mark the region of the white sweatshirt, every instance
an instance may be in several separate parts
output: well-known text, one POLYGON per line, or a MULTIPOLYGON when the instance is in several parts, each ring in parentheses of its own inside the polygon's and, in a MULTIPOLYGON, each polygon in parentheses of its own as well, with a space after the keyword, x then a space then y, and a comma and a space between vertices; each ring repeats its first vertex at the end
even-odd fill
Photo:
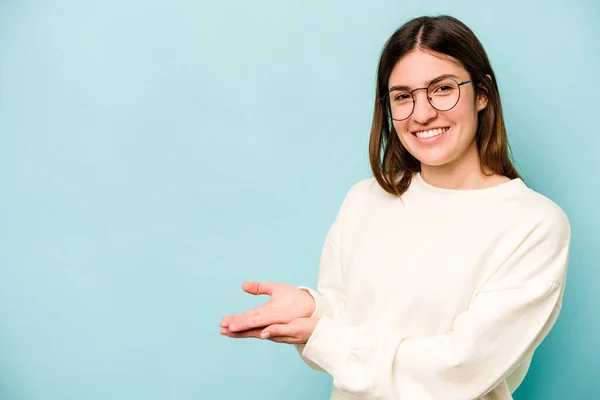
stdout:
POLYGON ((564 212, 552 201, 527 187, 522 180, 516 179, 492 188, 476 190, 449 190, 431 186, 417 173, 407 192, 400 198, 383 191, 374 178, 362 180, 350 189, 328 234, 322 251, 317 291, 305 287, 316 299, 317 307, 313 316, 320 320, 306 345, 296 347, 304 360, 315 369, 327 371, 333 378, 332 400, 360 399, 411 400, 437 400, 510 399, 526 374, 534 350, 549 332, 560 311, 567 269, 570 238, 570 224, 564 212))

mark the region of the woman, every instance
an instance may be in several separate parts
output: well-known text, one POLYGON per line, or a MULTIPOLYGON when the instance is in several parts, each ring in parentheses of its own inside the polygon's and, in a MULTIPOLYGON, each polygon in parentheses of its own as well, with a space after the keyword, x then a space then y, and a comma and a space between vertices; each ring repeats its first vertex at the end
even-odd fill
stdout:
POLYGON ((296 345, 303 359, 312 367, 332 374, 334 386, 331 399, 390 399, 425 400, 508 399, 523 380, 536 347, 544 339, 557 319, 564 291, 570 240, 570 223, 561 209, 551 201, 527 187, 511 163, 497 82, 486 53, 471 29, 450 16, 415 18, 396 31, 386 43, 379 62, 375 106, 370 142, 370 159, 374 177, 356 182, 347 194, 326 239, 322 253, 317 290, 277 283, 245 283, 243 289, 249 293, 271 295, 269 302, 255 309, 222 319, 220 332, 231 337, 257 337, 296 345))

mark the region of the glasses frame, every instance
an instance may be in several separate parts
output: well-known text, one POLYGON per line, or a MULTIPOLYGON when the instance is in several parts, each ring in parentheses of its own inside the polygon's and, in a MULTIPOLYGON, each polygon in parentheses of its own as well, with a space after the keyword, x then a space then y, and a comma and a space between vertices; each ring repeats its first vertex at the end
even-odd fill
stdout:
POLYGON ((391 106, 390 107, 389 95, 391 91, 387 91, 379 100, 382 102, 387 114, 392 120, 397 121, 403 121, 407 119, 411 116, 414 111, 416 100, 413 92, 420 90, 426 90, 427 95, 426 96, 429 103, 435 110, 443 112, 448 111, 452 109, 457 105, 459 101, 461 96, 461 92, 460 87, 468 83, 472 83, 474 80, 467 80, 460 83, 451 77, 447 77, 442 79, 432 81, 427 87, 418 88, 408 91, 411 95, 412 99, 412 107, 411 111, 406 118, 402 119, 396 119, 392 117, 391 106), (431 85, 439 83, 441 81, 448 79, 454 81, 457 85, 459 93, 456 101, 454 105, 447 109, 440 109, 436 107, 432 104, 431 99, 428 94, 429 90, 428 90, 431 85))

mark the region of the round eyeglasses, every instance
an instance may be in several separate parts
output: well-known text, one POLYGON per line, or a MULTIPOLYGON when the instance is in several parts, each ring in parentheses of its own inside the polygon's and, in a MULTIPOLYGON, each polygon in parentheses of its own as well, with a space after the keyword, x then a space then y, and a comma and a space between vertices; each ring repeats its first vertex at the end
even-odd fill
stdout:
POLYGON ((393 88, 380 99, 382 101, 387 114, 392 119, 398 121, 406 120, 413 113, 416 100, 415 101, 414 92, 420 90, 427 90, 427 98, 431 106, 439 111, 447 111, 455 107, 460 98, 460 86, 474 81, 469 80, 459 83, 452 78, 447 78, 434 79, 427 87, 418 88, 411 90, 407 88, 393 88))

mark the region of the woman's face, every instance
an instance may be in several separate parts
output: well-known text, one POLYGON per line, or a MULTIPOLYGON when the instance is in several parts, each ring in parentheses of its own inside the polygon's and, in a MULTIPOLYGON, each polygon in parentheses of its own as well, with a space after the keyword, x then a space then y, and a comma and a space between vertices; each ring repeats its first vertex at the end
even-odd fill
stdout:
MULTIPOLYGON (((457 166, 464 163, 479 163, 479 158, 475 138, 478 112, 487 106, 487 97, 476 95, 474 83, 468 83, 460 86, 460 97, 455 107, 447 111, 438 111, 428 102, 426 89, 413 92, 415 101, 413 113, 407 119, 400 121, 393 120, 393 125, 402 144, 421 164, 422 168, 457 166)), ((431 54, 418 50, 413 50, 397 62, 389 78, 388 87, 403 86, 412 89, 427 87, 430 82, 440 76, 450 74, 457 83, 470 80, 470 74, 457 62, 453 62, 446 56, 437 57, 431 54)))

